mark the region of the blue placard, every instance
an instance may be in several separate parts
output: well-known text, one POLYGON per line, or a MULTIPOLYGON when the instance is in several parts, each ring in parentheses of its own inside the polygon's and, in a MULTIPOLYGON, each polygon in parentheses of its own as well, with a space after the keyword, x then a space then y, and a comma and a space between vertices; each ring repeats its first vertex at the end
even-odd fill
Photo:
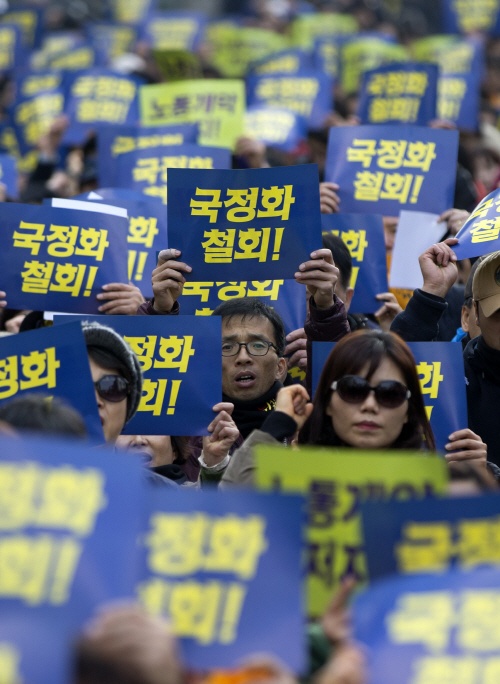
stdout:
POLYGON ((259 105, 248 107, 245 113, 245 129, 250 133, 252 137, 263 142, 266 146, 289 152, 295 151, 307 136, 307 122, 305 118, 293 112, 283 109, 277 109, 259 105))
POLYGON ((398 216, 401 210, 425 211, 439 214, 453 206, 458 146, 458 131, 426 128, 407 124, 399 126, 347 126, 330 128, 325 175, 325 180, 338 183, 342 213, 375 213, 388 216, 398 216))
MULTIPOLYGON (((212 407, 222 400, 221 324, 219 317, 169 316, 102 316, 86 316, 84 320, 94 320, 115 329, 126 340, 138 357, 144 379, 142 396, 137 413, 126 425, 121 434, 202 435, 208 435, 207 427, 214 417, 212 407)), ((63 323, 70 317, 54 316, 54 323, 63 323)))
POLYGON ((12 119, 19 144, 21 153, 25 154, 36 147, 41 137, 46 133, 48 128, 55 118, 61 115, 64 109, 64 94, 61 88, 52 85, 57 83, 59 79, 51 78, 44 78, 37 81, 27 76, 24 80, 16 81, 19 86, 25 86, 23 90, 25 94, 21 94, 16 100, 11 109, 12 119))
MULTIPOLYGON (((168 246, 167 227, 167 217, 162 203, 157 200, 138 193, 138 197, 129 197, 135 193, 128 192, 129 198, 123 198, 118 192, 115 198, 111 189, 106 192, 106 203, 123 208, 127 210, 129 224, 127 237, 128 255, 128 279, 140 289, 144 297, 149 298, 153 296, 151 280, 151 274, 157 263, 156 253, 168 246)), ((88 201, 99 202, 100 191, 94 191, 81 196, 88 201)))
POLYGON ((6 187, 6 193, 8 198, 15 199, 18 195, 18 185, 17 162, 13 157, 7 154, 0 154, 0 183, 6 187))
POLYGON ((205 28, 207 21, 207 16, 204 12, 187 11, 173 11, 152 11, 143 25, 141 39, 147 42, 150 47, 158 49, 178 49, 190 52, 197 52, 204 37, 205 28))
POLYGON ((332 105, 333 82, 331 77, 324 73, 312 70, 305 70, 292 75, 283 74, 259 75, 251 75, 246 79, 247 97, 247 106, 259 105, 289 110, 304 117, 311 128, 320 128, 324 126, 327 118, 331 113, 332 105))
POLYGON ((98 148, 101 152, 103 159, 100 170, 100 181, 108 183, 116 172, 114 167, 121 163, 122 155, 140 150, 154 153, 158 147, 178 145, 197 142, 199 128, 198 124, 181 124, 177 125, 155 127, 135 126, 116 126, 100 130, 98 136, 98 148), (106 165, 106 161, 110 163, 110 157, 113 162, 110 170, 106 165))
POLYGON ((15 4, 17 5, 12 7, 2 14, 1 23, 18 26, 21 32, 21 44, 24 51, 25 55, 29 55, 31 50, 40 48, 44 26, 44 11, 42 7, 24 6, 15 4))
POLYGON ((306 314, 306 302, 304 286, 293 280, 276 280, 227 282, 215 281, 195 282, 188 280, 184 285, 179 301, 181 313, 202 316, 210 315, 217 306, 226 300, 238 297, 256 297, 275 309, 281 317, 287 334, 293 331, 303 327, 306 314))
POLYGON ((497 3, 486 0, 478 0, 474 3, 464 2, 458 2, 455 0, 442 0, 441 5, 442 22, 444 31, 448 33, 473 34, 475 33, 499 35, 500 31, 500 10, 497 3))
POLYGON ((495 680, 498 672, 499 641, 496 626, 500 601, 500 568, 467 572, 453 571, 437 576, 392 578, 378 583, 358 596, 353 605, 354 638, 364 647, 366 671, 370 673, 370 684, 400 684, 407 681, 413 684, 454 682, 481 683, 495 680))
POLYGON ((411 575, 424 574, 440 574, 454 568, 467 571, 490 566, 499 566, 499 547, 492 541, 500 530, 500 497, 494 493, 479 496, 453 497, 445 499, 427 499, 425 503, 412 501, 366 502, 362 504, 361 511, 369 580, 376 580, 391 574, 411 575))
POLYGON ((9 203, 4 203, 2 210, 2 249, 0 253, 0 272, 2 276, 2 289, 7 292, 9 307, 21 309, 47 310, 67 312, 97 313, 100 302, 95 298, 104 284, 114 282, 127 282, 127 240, 128 219, 96 212, 9 203))
POLYGON ((62 397, 82 415, 90 438, 100 442, 104 441, 101 423, 98 412, 85 343, 80 324, 74 322, 61 328, 45 327, 21 334, 0 337, 0 404, 26 393, 41 393, 62 397))
POLYGON ((304 667, 304 617, 301 560, 302 546, 303 498, 298 496, 272 495, 250 492, 171 492, 167 498, 158 490, 150 493, 151 513, 147 532, 143 535, 146 569, 138 588, 139 599, 151 612, 169 615, 173 630, 180 638, 181 653, 185 664, 194 669, 235 667, 246 656, 262 652, 271 654, 295 672, 302 672, 304 667))
POLYGON ((310 258, 310 253, 321 244, 321 222, 319 204, 319 188, 317 165, 309 164, 288 167, 216 171, 171 169, 169 173, 169 193, 176 201, 168 204, 169 247, 180 249, 184 260, 193 267, 191 277, 196 280, 219 281, 278 279, 292 278, 301 262, 310 258))
POLYGON ((374 313, 380 308, 381 302, 375 298, 376 294, 387 292, 389 288, 388 284, 386 264, 386 253, 382 217, 374 215, 338 214, 321 214, 323 233, 332 233, 340 237, 348 247, 352 258, 353 268, 350 286, 354 288, 354 294, 350 306, 350 311, 357 313, 374 313))
POLYGON ((291 48, 291 49, 274 52, 268 56, 250 64, 249 68, 249 72, 259 75, 280 74, 296 75, 310 70, 314 68, 312 56, 310 53, 298 48, 291 48))
POLYGON ((128 76, 112 70, 103 68, 94 68, 79 73, 71 77, 68 87, 67 99, 65 109, 65 115, 69 118, 70 124, 63 137, 63 143, 68 145, 75 144, 82 144, 90 132, 105 126, 129 124, 135 124, 139 121, 138 110, 138 87, 144 83, 143 79, 137 76, 128 76))
POLYGON ((118 456, 109 449, 89 448, 75 440, 11 439, 0 436, 0 505, 1 513, 0 546, 0 663, 7 682, 21 681, 42 684, 64 684, 72 679, 69 662, 75 640, 96 609, 104 603, 132 599, 139 569, 137 539, 144 526, 143 519, 146 489, 136 460, 118 456))
MULTIPOLYGON (((449 442, 448 436, 454 431, 466 428, 468 424, 466 398, 465 378, 461 345, 450 342, 412 342, 408 344, 415 358, 418 373, 425 406, 434 435, 437 449, 444 452, 444 446, 449 442)), ((329 342, 313 342, 312 363, 312 389, 315 393, 324 364, 334 344, 329 342)))
POLYGON ((111 63, 114 57, 118 57, 125 53, 133 52, 134 46, 137 40, 138 32, 134 26, 126 25, 114 24, 110 22, 92 22, 85 27, 85 31, 88 39, 98 57, 99 62, 106 65, 111 63))
POLYGON ((479 126, 480 92, 481 84, 484 74, 485 49, 482 40, 476 37, 470 37, 451 45, 448 52, 439 57, 440 61, 441 72, 438 84, 438 117, 455 123, 460 130, 477 131, 479 126))
POLYGON ((114 158, 111 148, 107 148, 99 144, 98 157, 99 178, 101 183, 108 186, 129 188, 141 191, 149 197, 160 198, 163 204, 167 204, 168 189, 168 180, 173 168, 196 169, 228 169, 231 164, 231 155, 230 150, 222 148, 201 146, 193 143, 186 143, 178 145, 157 145, 152 148, 143 149, 139 148, 120 155, 119 162, 114 158))
POLYGON ((451 246, 459 260, 466 258, 483 256, 500 249, 500 189, 496 189, 488 195, 478 204, 457 234, 458 244, 451 246))
POLYGON ((0 73, 4 73, 9 71, 24 64, 31 51, 23 49, 23 40, 21 28, 17 24, 1 23, 0 26, 0 73))
POLYGON ((362 77, 358 109, 358 117, 361 124, 395 124, 404 123, 425 126, 436 117, 437 97, 438 69, 437 65, 412 62, 385 65, 365 72, 362 77))

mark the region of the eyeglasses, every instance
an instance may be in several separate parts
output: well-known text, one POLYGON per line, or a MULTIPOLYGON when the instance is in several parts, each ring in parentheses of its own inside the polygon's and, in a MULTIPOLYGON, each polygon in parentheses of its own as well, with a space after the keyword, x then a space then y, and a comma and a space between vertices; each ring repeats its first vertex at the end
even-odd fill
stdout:
POLYGON ((374 387, 370 386, 367 380, 359 376, 351 375, 347 375, 332 383, 331 388, 333 391, 337 391, 340 398, 347 403, 358 404, 364 402, 372 390, 375 394, 375 398, 379 405, 386 408, 396 408, 400 406, 411 397, 411 393, 406 386, 397 381, 391 380, 383 381, 374 387))
POLYGON ((94 382, 94 387, 101 398, 107 401, 114 403, 120 402, 128 396, 129 392, 129 383, 126 379, 119 375, 108 374, 101 377, 98 381, 94 382))
POLYGON ((248 354, 254 356, 265 356, 271 347, 277 352, 277 348, 273 343, 261 340, 256 340, 244 343, 240 343, 235 341, 230 341, 222 343, 222 356, 234 356, 238 354, 241 347, 245 347, 248 354))

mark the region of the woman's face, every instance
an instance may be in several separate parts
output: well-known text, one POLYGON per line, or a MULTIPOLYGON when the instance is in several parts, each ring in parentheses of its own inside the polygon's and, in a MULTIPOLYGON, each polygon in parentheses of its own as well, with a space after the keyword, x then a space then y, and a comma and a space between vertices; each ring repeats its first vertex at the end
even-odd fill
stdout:
MULTIPOLYGON (((95 389, 96 400, 106 442, 110 444, 115 443, 125 424, 127 412, 127 401, 126 397, 122 400, 118 402, 112 402, 104 400, 95 389)), ((101 379, 104 375, 121 375, 115 370, 108 369, 99 365, 89 357, 92 380, 94 383, 101 379)))
MULTIPOLYGON (((326 412, 331 417, 333 428, 341 441, 350 446, 362 449, 380 449, 391 447, 399 436, 408 418, 408 400, 404 401, 402 405, 396 408, 386 408, 378 404, 374 392, 370 391, 365 400, 356 404, 348 403, 341 399, 338 392, 333 391, 326 412)), ((374 387, 384 380, 395 380, 406 386, 404 376, 396 364, 388 358, 384 358, 370 379, 370 385, 374 387)), ((357 375, 365 379, 368 371, 368 363, 357 375)))
POLYGON ((176 456, 172 447, 170 436, 166 435, 121 435, 116 442, 117 447, 127 450, 130 452, 136 452, 149 458, 148 467, 155 467, 172 464, 176 456))

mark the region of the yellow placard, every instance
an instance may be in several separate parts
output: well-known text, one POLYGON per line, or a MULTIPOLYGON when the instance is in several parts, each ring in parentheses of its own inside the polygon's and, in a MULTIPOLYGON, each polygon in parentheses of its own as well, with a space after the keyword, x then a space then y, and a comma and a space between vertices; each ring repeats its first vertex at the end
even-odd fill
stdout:
POLYGON ((306 447, 295 450, 260 445, 256 450, 256 482, 259 489, 266 491, 280 489, 286 492, 306 494, 308 498, 307 547, 305 560, 307 576, 307 601, 309 616, 314 617, 322 615, 334 590, 344 576, 354 576, 361 582, 366 581, 367 575, 363 544, 359 504, 367 500, 405 500, 422 498, 429 495, 442 495, 445 491, 448 479, 447 465, 444 459, 436 455, 417 452, 380 452, 333 448, 306 447))
POLYGON ((139 89, 139 96, 141 123, 146 126, 156 126, 172 124, 197 123, 199 127, 198 143, 202 145, 233 148, 237 138, 242 135, 244 126, 243 121, 245 106, 245 91, 244 82, 240 80, 201 79, 143 86, 139 89))

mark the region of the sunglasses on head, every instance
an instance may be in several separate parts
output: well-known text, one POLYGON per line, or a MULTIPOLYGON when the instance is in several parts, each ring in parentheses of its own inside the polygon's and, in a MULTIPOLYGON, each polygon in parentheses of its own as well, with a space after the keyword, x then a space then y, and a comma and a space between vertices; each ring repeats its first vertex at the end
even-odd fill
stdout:
POLYGON ((129 393, 129 383, 126 379, 119 375, 105 375, 95 382, 94 383, 94 387, 101 398, 110 402, 119 402, 126 398, 129 393))
POLYGON ((387 408, 396 408, 400 406, 411 397, 411 393, 406 386, 399 382, 394 380, 388 380, 380 382, 377 386, 372 387, 366 379, 359 376, 351 375, 347 375, 332 383, 331 389, 337 392, 340 398, 347 403, 357 404, 365 401, 371 391, 373 391, 377 402, 380 406, 387 408))

